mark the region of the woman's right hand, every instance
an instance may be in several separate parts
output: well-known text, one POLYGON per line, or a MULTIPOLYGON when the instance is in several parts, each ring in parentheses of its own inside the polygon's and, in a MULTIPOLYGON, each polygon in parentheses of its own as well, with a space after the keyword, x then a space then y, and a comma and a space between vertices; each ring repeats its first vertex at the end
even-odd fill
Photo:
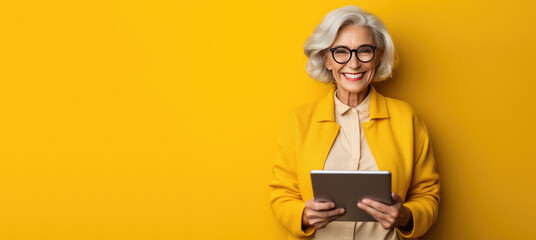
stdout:
POLYGON ((329 223, 337 218, 343 216, 345 212, 345 208, 335 208, 335 204, 332 202, 315 202, 313 197, 305 203, 305 207, 302 216, 302 226, 304 230, 307 227, 312 226, 317 229, 323 228, 329 223))

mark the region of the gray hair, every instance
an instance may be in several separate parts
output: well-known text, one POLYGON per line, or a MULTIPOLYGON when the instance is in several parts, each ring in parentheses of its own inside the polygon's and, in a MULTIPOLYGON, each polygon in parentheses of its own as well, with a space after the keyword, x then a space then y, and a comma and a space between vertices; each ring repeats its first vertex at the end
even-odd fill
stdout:
POLYGON ((367 12, 360 8, 355 6, 347 6, 333 10, 327 14, 321 23, 315 28, 313 32, 306 41, 304 47, 304 52, 308 59, 306 70, 309 76, 318 81, 327 83, 335 80, 330 71, 326 69, 323 57, 323 52, 331 46, 335 40, 340 29, 345 26, 350 25, 365 27, 370 27, 373 31, 378 50, 383 52, 372 81, 377 82, 384 80, 392 76, 392 73, 396 63, 396 55, 394 45, 387 29, 382 21, 376 16, 367 12))

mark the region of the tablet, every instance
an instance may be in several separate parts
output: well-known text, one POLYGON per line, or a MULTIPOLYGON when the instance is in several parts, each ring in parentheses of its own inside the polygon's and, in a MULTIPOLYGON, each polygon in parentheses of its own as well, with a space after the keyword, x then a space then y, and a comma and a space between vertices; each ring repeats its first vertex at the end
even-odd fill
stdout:
POLYGON ((388 204, 392 204, 391 195, 391 173, 388 171, 340 171, 318 170, 314 170, 310 172, 314 196, 315 201, 330 201, 334 202, 337 208, 344 208, 347 212, 341 217, 333 221, 366 221, 364 222, 378 221, 364 211, 357 207, 357 203, 363 199, 367 198, 388 204))

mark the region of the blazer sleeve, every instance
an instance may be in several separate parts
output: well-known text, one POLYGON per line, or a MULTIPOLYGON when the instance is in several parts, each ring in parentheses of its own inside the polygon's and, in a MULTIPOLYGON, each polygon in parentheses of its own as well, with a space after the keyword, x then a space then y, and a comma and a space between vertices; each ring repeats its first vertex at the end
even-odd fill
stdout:
POLYGON ((294 113, 284 125, 279 138, 278 144, 278 148, 272 171, 273 171, 273 178, 269 185, 270 189, 270 204, 276 218, 289 233, 295 238, 309 238, 314 234, 315 230, 312 226, 303 231, 302 228, 302 216, 305 204, 300 193, 297 176, 296 155, 296 147, 298 127, 297 117, 294 113))
POLYGON ((427 129, 422 120, 415 116, 414 120, 415 138, 414 167, 410 187, 407 194, 404 205, 409 208, 413 216, 413 228, 410 233, 398 230, 401 235, 406 238, 414 238, 422 236, 434 223, 438 214, 438 207, 440 198, 439 193, 440 189, 439 176, 436 169, 436 164, 427 129))

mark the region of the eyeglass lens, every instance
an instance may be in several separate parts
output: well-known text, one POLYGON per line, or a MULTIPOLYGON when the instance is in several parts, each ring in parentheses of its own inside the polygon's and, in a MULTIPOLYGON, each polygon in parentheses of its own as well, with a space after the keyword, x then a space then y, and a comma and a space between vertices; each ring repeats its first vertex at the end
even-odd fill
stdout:
MULTIPOLYGON (((336 62, 341 63, 345 63, 349 61, 351 59, 352 51, 345 47, 338 47, 333 50, 333 57, 336 62)), ((359 61, 363 62, 367 62, 371 61, 374 56, 374 49, 370 46, 362 46, 357 49, 357 54, 356 54, 359 61)))

